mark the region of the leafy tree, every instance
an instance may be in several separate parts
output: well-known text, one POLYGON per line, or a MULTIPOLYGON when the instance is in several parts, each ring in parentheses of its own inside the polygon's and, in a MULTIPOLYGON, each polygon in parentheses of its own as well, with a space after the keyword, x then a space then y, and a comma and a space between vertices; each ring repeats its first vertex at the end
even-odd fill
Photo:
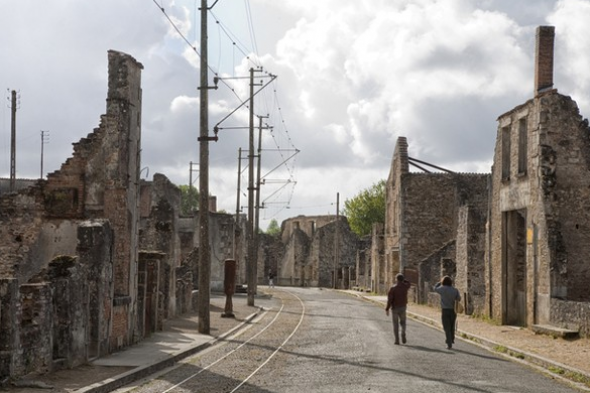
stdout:
POLYGON ((280 234, 281 230, 276 219, 271 219, 267 228, 266 234, 273 236, 277 236, 280 234))
POLYGON ((385 180, 381 180, 370 187, 362 191, 357 195, 351 199, 347 199, 344 203, 344 208, 342 212, 348 219, 352 231, 361 236, 370 235, 374 223, 384 223, 385 219, 385 211, 386 207, 385 198, 385 180))
POLYGON ((199 195, 198 189, 192 186, 192 191, 188 185, 180 185, 179 188, 181 192, 181 215, 189 215, 198 209, 199 195))

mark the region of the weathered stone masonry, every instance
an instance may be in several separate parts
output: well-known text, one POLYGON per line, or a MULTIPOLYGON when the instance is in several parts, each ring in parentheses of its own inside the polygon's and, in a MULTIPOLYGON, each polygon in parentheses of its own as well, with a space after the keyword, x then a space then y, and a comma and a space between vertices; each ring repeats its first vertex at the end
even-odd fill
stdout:
MULTIPOLYGON (((587 120, 581 117, 576 102, 553 89, 553 51, 554 27, 544 26, 537 29, 534 98, 498 117, 498 128, 491 175, 449 174, 409 174, 406 138, 398 139, 390 173, 386 186, 387 200, 384 253, 386 257, 385 273, 375 271, 373 279, 379 279, 379 290, 390 285, 392 274, 398 271, 415 274, 414 269, 418 268, 417 287, 417 301, 434 304, 436 299, 430 292, 430 286, 444 274, 451 275, 463 295, 465 311, 470 314, 486 315, 503 324, 525 326, 542 330, 555 327, 577 331, 583 336, 590 336, 590 293, 587 288, 590 281, 590 131, 587 120)), ((382 268, 374 262, 374 268, 382 268)))
POLYGON ((141 101, 140 76, 142 66, 128 55, 109 50, 109 84, 106 115, 102 116, 100 126, 74 146, 73 156, 64 163, 60 169, 32 187, 0 196, 0 300, 2 304, 0 324, 2 335, 0 350, 0 376, 13 376, 82 364, 90 358, 103 355, 117 348, 134 342, 136 305, 138 244, 137 240, 141 101))

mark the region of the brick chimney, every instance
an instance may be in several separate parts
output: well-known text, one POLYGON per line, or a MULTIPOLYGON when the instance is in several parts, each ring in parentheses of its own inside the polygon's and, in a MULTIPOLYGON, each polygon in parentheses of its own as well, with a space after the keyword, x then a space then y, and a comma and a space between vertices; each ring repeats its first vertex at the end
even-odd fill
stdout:
POLYGON ((217 197, 215 196, 209 196, 208 200, 209 204, 209 211, 212 212, 217 212, 217 197))
POLYGON ((538 26, 536 32, 535 72, 535 78, 534 95, 552 89, 553 85, 553 73, 555 28, 552 26, 538 26))

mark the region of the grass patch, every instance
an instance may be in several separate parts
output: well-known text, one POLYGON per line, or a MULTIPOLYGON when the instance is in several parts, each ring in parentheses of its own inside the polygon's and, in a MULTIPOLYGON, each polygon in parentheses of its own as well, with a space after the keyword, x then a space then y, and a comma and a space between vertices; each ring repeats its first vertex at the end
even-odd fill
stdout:
POLYGON ((547 368, 551 373, 559 375, 574 382, 582 384, 590 388, 590 378, 586 375, 577 372, 569 371, 563 369, 555 366, 551 366, 547 368))
POLYGON ((509 349, 501 345, 497 345, 492 349, 497 352, 507 354, 509 349))
POLYGON ((493 325, 497 326, 501 326, 501 323, 498 321, 491 318, 490 316, 482 314, 472 314, 471 317, 472 318, 477 320, 483 322, 493 325))
POLYGON ((526 359, 525 358, 524 354, 518 352, 512 351, 506 347, 501 345, 497 345, 493 348, 496 352, 500 353, 505 354, 518 359, 522 360, 526 359))
POLYGON ((566 371, 565 373, 565 377, 578 383, 580 383, 590 387, 590 378, 587 376, 576 372, 566 371))

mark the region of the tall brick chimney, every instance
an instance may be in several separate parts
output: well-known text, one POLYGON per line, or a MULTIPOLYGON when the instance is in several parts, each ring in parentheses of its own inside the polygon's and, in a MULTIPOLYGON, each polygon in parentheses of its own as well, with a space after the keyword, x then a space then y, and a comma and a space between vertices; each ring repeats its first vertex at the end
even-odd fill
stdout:
POLYGON ((209 204, 209 211, 212 212, 217 212, 217 197, 215 196, 209 196, 208 200, 209 204))
POLYGON ((553 87, 553 74, 554 52, 554 48, 555 28, 552 26, 538 26, 536 32, 536 42, 535 65, 535 77, 534 96, 553 87))

